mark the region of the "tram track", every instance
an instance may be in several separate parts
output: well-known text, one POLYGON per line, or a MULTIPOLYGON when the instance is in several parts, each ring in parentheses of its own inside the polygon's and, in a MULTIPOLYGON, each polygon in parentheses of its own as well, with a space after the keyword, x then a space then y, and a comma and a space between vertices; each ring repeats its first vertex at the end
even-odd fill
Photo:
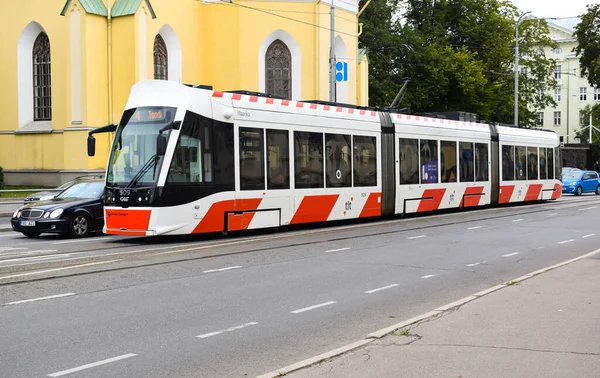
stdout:
MULTIPOLYGON (((267 231, 256 232, 250 236, 241 235, 224 241, 222 235, 202 242, 133 250, 53 261, 42 261, 16 266, 0 267, 0 287, 27 282, 33 282, 136 269, 223 257, 234 256, 281 249, 307 246, 361 238, 435 229, 441 227, 543 213, 578 207, 585 202, 598 202, 595 198, 561 203, 533 204, 503 208, 522 210, 503 214, 484 215, 490 211, 498 210, 498 208, 480 209, 459 213, 465 215, 480 215, 472 218, 447 220, 447 218, 458 213, 453 212, 424 216, 414 216, 398 219, 373 220, 368 222, 340 225, 315 226, 307 227, 303 230, 267 231), (3 278, 3 276, 20 276, 14 273, 31 272, 40 269, 47 271, 72 267, 76 269, 79 264, 100 263, 104 261, 115 261, 105 268, 94 266, 93 270, 53 275, 35 278, 30 275, 23 275, 28 278, 12 280, 3 278), (380 226, 389 226, 410 221, 435 222, 431 224, 416 224, 411 227, 371 232, 363 232, 356 235, 332 237, 328 235, 335 231, 352 231, 359 228, 364 229, 380 226), (280 240, 286 243, 245 249, 238 251, 211 253, 209 251, 213 249, 243 245, 249 243, 274 242, 280 240), (296 236, 318 235, 323 233, 326 237, 315 240, 290 243, 287 239, 296 236), (193 253, 199 251, 209 252, 199 256, 181 257, 176 255, 193 253), (168 260, 145 262, 146 258, 161 259, 165 258, 168 260), (222 241, 213 243, 217 238, 222 241)), ((83 253, 92 253, 98 251, 115 250, 124 247, 120 245, 112 247, 102 247, 69 252, 70 254, 83 253)), ((141 246, 137 244, 131 248, 141 246)), ((66 253, 62 251, 55 254, 66 253)))

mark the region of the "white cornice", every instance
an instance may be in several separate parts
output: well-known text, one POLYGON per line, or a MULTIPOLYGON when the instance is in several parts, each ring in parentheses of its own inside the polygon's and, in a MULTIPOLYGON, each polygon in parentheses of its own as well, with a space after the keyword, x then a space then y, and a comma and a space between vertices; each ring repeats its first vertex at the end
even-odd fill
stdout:
MULTIPOLYGON (((212 3, 238 3, 243 4, 247 6, 253 6, 250 4, 259 2, 264 3, 316 3, 318 0, 229 0, 202 0, 203 3, 211 4, 212 3)), ((333 5, 336 9, 340 9, 356 14, 358 13, 359 0, 321 0, 319 2, 320 4, 331 5, 332 1, 333 1, 333 5)))

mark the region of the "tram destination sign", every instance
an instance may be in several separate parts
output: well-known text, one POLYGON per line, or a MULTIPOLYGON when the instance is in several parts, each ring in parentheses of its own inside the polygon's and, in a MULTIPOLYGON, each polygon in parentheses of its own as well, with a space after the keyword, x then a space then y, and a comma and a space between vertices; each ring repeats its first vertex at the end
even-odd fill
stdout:
POLYGON ((137 123, 143 123, 156 122, 163 123, 170 122, 173 118, 175 110, 174 108, 164 107, 144 107, 142 108, 137 108, 131 118, 130 122, 137 123))

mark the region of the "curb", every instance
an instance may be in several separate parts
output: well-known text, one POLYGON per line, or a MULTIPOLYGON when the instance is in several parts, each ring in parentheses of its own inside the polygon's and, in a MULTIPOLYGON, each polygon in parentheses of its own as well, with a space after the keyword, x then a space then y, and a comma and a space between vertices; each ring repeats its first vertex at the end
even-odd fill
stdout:
POLYGON ((0 217, 12 217, 12 216, 14 212, 0 212, 0 217))
POLYGON ((283 376, 288 374, 311 366, 361 347, 407 326, 421 322, 425 320, 431 320, 437 317, 442 316, 445 312, 456 309, 467 303, 478 299, 499 290, 512 286, 517 283, 527 280, 547 272, 572 263, 595 255, 600 253, 600 248, 596 250, 572 259, 535 271, 520 277, 481 291, 468 296, 440 307, 434 310, 371 333, 364 339, 299 362, 273 371, 256 377, 257 378, 271 378, 283 376))

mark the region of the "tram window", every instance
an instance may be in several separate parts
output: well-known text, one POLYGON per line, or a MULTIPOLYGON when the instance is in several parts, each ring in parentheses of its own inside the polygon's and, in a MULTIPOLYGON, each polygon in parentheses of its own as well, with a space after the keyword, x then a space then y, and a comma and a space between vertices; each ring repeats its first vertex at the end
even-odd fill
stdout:
POLYGON ((527 161, 528 163, 527 168, 527 172, 528 180, 539 180, 538 173, 538 147, 527 147, 527 161))
POLYGON ((184 118, 182 130, 173 155, 167 178, 167 182, 175 184, 204 183, 212 183, 213 179, 212 152, 210 148, 211 142, 205 143, 205 139, 212 137, 212 124, 210 119, 188 112, 184 118))
POLYGON ((254 128, 240 128, 239 133, 239 151, 240 173, 240 190, 264 190, 265 186, 264 163, 264 159, 263 130, 254 128))
POLYGON ((539 169, 540 179, 542 180, 546 180, 547 178, 547 167, 546 152, 546 148, 539 148, 539 169))
POLYGON ((476 181, 481 182, 489 181, 489 175, 488 152, 488 144, 476 143, 475 146, 475 157, 476 181))
POLYGON ((267 189, 290 189, 289 174, 289 135, 288 131, 282 130, 267 130, 266 134, 267 136, 267 189))
POLYGON ((374 137, 360 136, 353 136, 353 161, 354 183, 354 187, 377 186, 377 161, 376 138, 374 137))
POLYGON ((556 147, 554 149, 554 177, 555 179, 559 179, 561 177, 562 173, 561 174, 562 168, 562 160, 560 148, 556 147))
POLYGON ((459 158, 460 164, 459 168, 460 182, 471 182, 475 181, 474 174, 474 148, 473 143, 465 142, 459 142, 459 158))
POLYGON ((554 158, 553 149, 551 148, 547 148, 547 179, 551 180, 554 179, 554 158))
POLYGON ((457 143, 453 141, 441 141, 441 182, 447 183, 448 182, 457 182, 457 143))
POLYGON ((437 140, 420 140, 420 178, 422 184, 429 183, 439 183, 438 176, 439 172, 438 165, 437 140))
POLYGON ((351 166, 352 162, 351 157, 351 137, 346 135, 325 134, 325 141, 326 175, 326 187, 351 187, 352 183, 351 166))
POLYGON ((298 132, 294 132, 295 150, 295 186, 297 189, 308 188, 323 188, 324 184, 323 139, 323 134, 319 133, 298 132))
POLYGON ((515 180, 515 146, 502 145, 502 181, 510 181, 515 180))
POLYGON ((527 180, 526 168, 527 164, 526 147, 516 146, 515 149, 515 174, 516 180, 527 180))
POLYGON ((411 185, 419 184, 419 154, 418 139, 409 139, 401 138, 399 141, 399 149, 400 171, 399 176, 401 185, 411 185))

